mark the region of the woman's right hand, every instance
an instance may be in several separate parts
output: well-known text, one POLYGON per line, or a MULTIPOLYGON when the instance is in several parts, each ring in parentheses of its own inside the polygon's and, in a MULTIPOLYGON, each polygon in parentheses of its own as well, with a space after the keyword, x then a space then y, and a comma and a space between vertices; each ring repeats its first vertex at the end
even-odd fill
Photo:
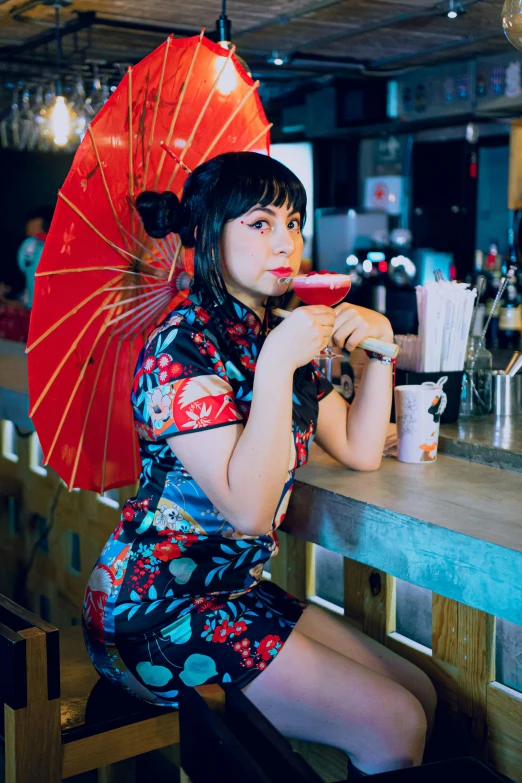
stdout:
POLYGON ((263 347, 262 352, 269 351, 279 363, 289 365, 292 371, 308 363, 327 346, 332 335, 335 322, 335 312, 332 308, 321 305, 301 306, 295 310, 281 323, 271 331, 263 347))

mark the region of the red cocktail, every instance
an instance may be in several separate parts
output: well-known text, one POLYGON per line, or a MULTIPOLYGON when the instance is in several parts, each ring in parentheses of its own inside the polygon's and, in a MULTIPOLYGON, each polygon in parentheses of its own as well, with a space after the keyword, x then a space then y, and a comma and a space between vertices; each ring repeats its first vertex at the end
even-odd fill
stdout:
POLYGON ((349 275, 326 272, 313 272, 306 275, 296 277, 293 281, 293 288, 296 295, 307 305, 323 305, 331 307, 343 301, 349 292, 351 287, 351 279, 349 275))
MULTIPOLYGON (((349 292, 351 287, 351 279, 350 275, 332 273, 327 271, 316 272, 296 277, 293 281, 293 288, 296 295, 307 305, 323 305, 332 307, 342 302, 349 292)), ((341 357, 327 345, 315 360, 326 360, 326 373, 329 380, 331 380, 331 358, 341 357)))

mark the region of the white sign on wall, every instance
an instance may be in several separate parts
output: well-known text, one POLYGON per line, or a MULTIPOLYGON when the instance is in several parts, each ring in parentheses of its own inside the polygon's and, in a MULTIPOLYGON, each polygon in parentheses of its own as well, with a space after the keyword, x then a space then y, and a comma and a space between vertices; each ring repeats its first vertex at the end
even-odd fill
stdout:
POLYGON ((399 176, 383 176, 379 177, 368 177, 365 181, 365 187, 364 208, 368 210, 378 210, 394 215, 400 214, 403 189, 403 178, 399 176))

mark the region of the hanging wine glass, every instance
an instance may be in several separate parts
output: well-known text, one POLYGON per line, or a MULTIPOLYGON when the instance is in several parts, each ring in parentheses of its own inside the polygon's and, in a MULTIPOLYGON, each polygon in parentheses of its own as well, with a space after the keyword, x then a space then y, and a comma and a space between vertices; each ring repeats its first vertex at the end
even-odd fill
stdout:
POLYGON ((33 114, 33 121, 29 136, 28 145, 28 149, 33 150, 37 148, 41 134, 43 118, 41 114, 44 104, 44 88, 43 84, 40 80, 36 85, 31 109, 33 114))
POLYGON ((505 0, 502 11, 502 20, 504 33, 512 45, 517 49, 522 50, 522 0, 505 0))
POLYGON ((54 79, 47 83, 45 91, 43 105, 40 111, 40 126, 41 130, 38 145, 39 151, 51 151, 53 144, 53 136, 51 124, 51 112, 56 100, 56 89, 54 79))
POLYGON ((20 134, 18 149, 23 150, 29 146, 29 141, 34 122, 34 115, 30 103, 30 97, 29 86, 27 83, 23 88, 21 103, 19 114, 20 134))

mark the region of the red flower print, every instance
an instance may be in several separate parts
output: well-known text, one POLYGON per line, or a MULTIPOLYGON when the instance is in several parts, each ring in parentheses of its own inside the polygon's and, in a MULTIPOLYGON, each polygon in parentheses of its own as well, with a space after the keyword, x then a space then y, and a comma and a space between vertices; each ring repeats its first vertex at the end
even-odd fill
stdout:
POLYGON ((183 367, 181 363, 177 362, 173 362, 170 366, 170 377, 174 378, 178 378, 183 372, 183 367))
POLYGON ((249 639, 246 638, 241 641, 242 648, 243 647, 250 647, 250 643, 251 644, 249 639))
POLYGON ((248 658, 244 661, 244 665, 248 668, 251 668, 254 664, 254 662, 252 658, 248 658))
POLYGON ((272 657, 273 657, 270 653, 270 651, 275 649, 278 642, 280 642, 280 637, 276 635, 269 635, 262 639, 257 649, 257 653, 261 656, 264 661, 268 661, 272 657))
POLYGON ((241 335, 245 335, 247 331, 246 327, 241 323, 237 323, 233 328, 236 334, 241 335))
POLYGON ((146 374, 149 374, 153 372, 156 367, 156 361, 155 357, 151 356, 150 356, 148 357, 147 357, 143 365, 143 369, 146 374))
POLYGON ((240 358, 241 364, 246 368, 251 370, 255 370, 255 364, 249 356, 243 355, 240 358))
POLYGON ((134 512, 132 508, 127 507, 122 510, 122 516, 128 521, 132 521, 134 517, 134 512))
POLYGON ((265 662, 262 661, 258 663, 257 667, 259 670, 263 670, 266 669, 267 665, 265 662))
POLYGON ((164 562, 165 562, 181 557, 181 551, 177 543, 170 541, 161 541, 155 545, 153 553, 155 557, 164 562))
POLYGON ((242 622, 244 621, 240 621, 235 623, 233 627, 233 631, 234 635, 239 636, 240 634, 245 632, 247 628, 246 623, 242 622))
POLYGON ((205 340, 204 336, 201 334, 197 333, 192 335, 193 340, 197 345, 201 345, 205 340))
POLYGON ((200 306, 196 306, 194 309, 194 313, 197 319, 201 322, 206 325, 210 320, 210 316, 205 309, 200 306))
POLYGON ((243 658, 247 658, 249 657, 251 653, 250 648, 246 649, 243 649, 241 653, 241 654, 243 658))
POLYGON ((169 368, 172 362, 172 360, 169 354, 164 353, 159 357, 158 362, 158 366, 160 370, 167 369, 169 368))
POLYGON ((165 369, 160 371, 159 376, 159 380, 162 384, 166 383, 170 376, 169 373, 169 369, 165 369))
POLYGON ((229 624, 228 620, 224 620, 220 625, 216 626, 212 639, 212 642, 224 643, 232 631, 232 628, 229 628, 229 624))
POLYGON ((236 642, 233 646, 234 651, 239 652, 242 650, 241 644, 240 642, 236 642))

